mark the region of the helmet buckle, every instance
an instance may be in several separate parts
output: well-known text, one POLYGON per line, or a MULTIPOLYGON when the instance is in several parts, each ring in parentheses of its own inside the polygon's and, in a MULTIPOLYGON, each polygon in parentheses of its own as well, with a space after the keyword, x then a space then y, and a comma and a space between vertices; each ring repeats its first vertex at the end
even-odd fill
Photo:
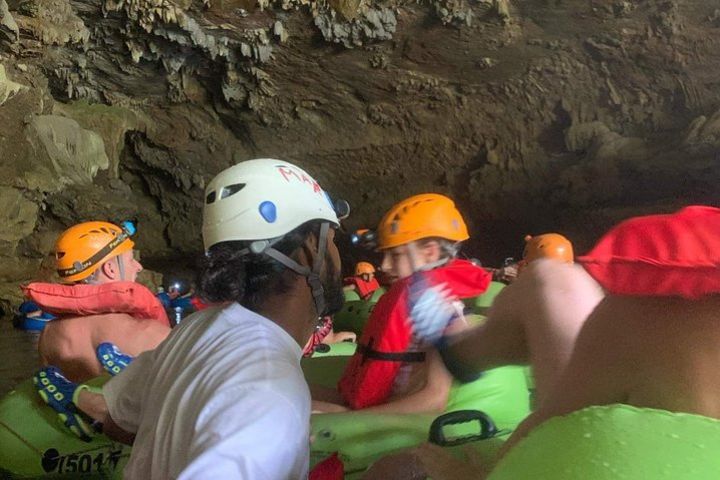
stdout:
POLYGON ((270 245, 270 242, 267 240, 259 240, 251 242, 249 246, 249 250, 255 255, 259 255, 265 252, 270 245))

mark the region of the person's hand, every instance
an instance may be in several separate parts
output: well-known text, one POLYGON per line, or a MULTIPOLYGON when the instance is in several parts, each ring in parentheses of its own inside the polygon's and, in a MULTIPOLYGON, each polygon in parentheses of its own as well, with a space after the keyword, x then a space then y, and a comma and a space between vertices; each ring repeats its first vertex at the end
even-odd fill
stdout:
POLYGON ((412 450, 413 455, 417 458, 423 472, 434 480, 465 480, 469 479, 478 480, 484 479, 488 472, 487 468, 477 461, 477 454, 470 448, 466 449, 462 457, 451 454, 449 450, 430 443, 424 443, 412 450))
POLYGON ((514 282, 518 275, 519 267, 517 263, 513 263, 503 267, 499 271, 497 276, 500 281, 510 284, 510 283, 514 282))
POLYGON ((340 413, 349 411, 350 409, 342 405, 335 403, 328 402, 316 400, 312 400, 311 411, 313 414, 318 413, 320 414, 325 413, 340 413))
MULTIPOLYGON (((414 335, 421 340, 434 344, 442 337, 444 332, 453 319, 459 314, 454 302, 454 298, 445 283, 433 286, 427 285, 425 281, 420 280, 410 286, 409 303, 410 321, 414 335)), ((424 275, 420 273, 414 275, 424 275)))
POLYGON ((427 476, 418 458, 410 451, 406 451, 386 456, 374 463, 362 476, 362 480, 384 480, 388 479, 399 480, 425 480, 427 476))
POLYGON ((340 332, 331 332, 323 339, 322 343, 329 344, 344 342, 356 342, 356 335, 354 332, 342 331, 340 332))
POLYGON ((49 366, 41 369, 33 376, 33 383, 38 394, 46 404, 53 409, 66 427, 82 440, 87 442, 91 441, 94 432, 90 425, 83 419, 74 401, 79 392, 89 387, 74 383, 65 378, 57 367, 49 366))
POLYGON ((134 359, 134 357, 125 354, 118 349, 114 344, 107 342, 99 344, 96 350, 96 357, 106 371, 112 376, 114 376, 122 372, 134 359))

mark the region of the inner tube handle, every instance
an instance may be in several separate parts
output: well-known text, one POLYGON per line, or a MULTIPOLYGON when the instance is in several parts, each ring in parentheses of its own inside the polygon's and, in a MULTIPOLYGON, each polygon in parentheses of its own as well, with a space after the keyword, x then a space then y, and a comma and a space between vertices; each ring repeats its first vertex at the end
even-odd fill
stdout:
POLYGON ((481 411, 475 410, 460 410, 441 415, 434 420, 430 427, 429 434, 429 442, 433 443, 440 446, 454 446, 476 441, 488 439, 493 437, 500 433, 490 416, 481 411), (467 423, 474 421, 478 421, 480 425, 480 434, 467 435, 451 438, 446 437, 444 431, 444 426, 467 423))

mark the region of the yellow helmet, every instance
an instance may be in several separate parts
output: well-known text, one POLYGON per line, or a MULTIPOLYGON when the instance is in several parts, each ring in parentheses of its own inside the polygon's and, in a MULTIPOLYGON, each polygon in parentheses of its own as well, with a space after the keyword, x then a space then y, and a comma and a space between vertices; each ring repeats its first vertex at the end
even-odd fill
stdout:
POLYGON ((64 283, 72 283, 80 281, 92 275, 104 262, 133 248, 135 243, 129 238, 134 232, 134 228, 123 228, 108 222, 92 221, 75 225, 61 234, 56 243, 55 250, 57 272, 64 283))
POLYGON ((372 264, 371 264, 367 262, 359 262, 356 264, 355 271, 355 275, 358 276, 364 274, 373 274, 375 273, 375 269, 372 264))
POLYGON ((457 242, 463 241, 469 238, 467 227, 460 213, 451 199, 443 195, 437 194, 419 194, 411 197, 400 202, 391 208, 382 219, 378 227, 378 248, 382 250, 402 245, 425 238, 437 237, 457 242))
POLYGON ((551 258, 566 263, 573 263, 574 259, 572 243, 565 236, 555 233, 550 233, 534 236, 526 235, 525 240, 526 243, 523 255, 523 259, 525 263, 529 263, 540 258, 551 258))

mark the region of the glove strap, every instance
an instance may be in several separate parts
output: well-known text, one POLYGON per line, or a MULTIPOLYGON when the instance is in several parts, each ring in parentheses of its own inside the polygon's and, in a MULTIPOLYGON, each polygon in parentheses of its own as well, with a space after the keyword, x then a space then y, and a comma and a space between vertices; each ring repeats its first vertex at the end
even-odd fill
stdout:
POLYGON ((453 377, 462 383, 470 383, 480 378, 483 374, 483 372, 478 372, 473 370, 469 370, 465 365, 458 361, 452 353, 452 349, 449 340, 449 336, 441 336, 434 344, 440 355, 446 368, 450 372, 453 377))

